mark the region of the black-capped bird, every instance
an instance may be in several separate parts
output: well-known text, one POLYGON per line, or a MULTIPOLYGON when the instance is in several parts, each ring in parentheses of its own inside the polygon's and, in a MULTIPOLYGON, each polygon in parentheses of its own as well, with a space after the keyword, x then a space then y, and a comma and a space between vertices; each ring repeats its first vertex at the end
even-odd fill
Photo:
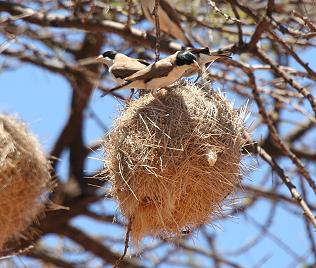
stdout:
POLYGON ((190 52, 193 54, 197 57, 197 61, 201 67, 202 68, 207 64, 217 60, 218 59, 222 58, 224 59, 231 58, 231 52, 223 50, 224 51, 218 50, 220 51, 210 51, 208 47, 203 47, 205 48, 189 48, 186 50, 190 52))
POLYGON ((141 70, 150 65, 151 64, 146 61, 141 59, 133 58, 127 56, 121 53, 119 53, 115 51, 107 51, 97 57, 96 60, 101 63, 107 66, 110 73, 115 80, 119 83, 125 82, 124 81, 124 79, 129 76, 141 70))
MULTIPOLYGON (((159 3, 158 13, 159 19, 160 30, 172 36, 177 39, 181 40, 186 46, 192 46, 190 40, 186 36, 181 26, 178 14, 173 6, 166 0, 160 0, 159 3)), ((155 6, 155 0, 140 0, 141 4, 145 17, 151 22, 155 25, 155 17, 153 13, 155 6)))
POLYGON ((223 50, 224 51, 210 51, 208 47, 203 47, 205 48, 189 48, 185 51, 188 51, 196 56, 198 64, 199 64, 200 68, 198 71, 192 70, 188 70, 185 75, 190 76, 198 72, 199 72, 199 74, 197 79, 197 81, 202 74, 202 73, 206 71, 208 67, 206 67, 206 65, 215 61, 218 59, 226 59, 231 58, 231 52, 223 50))
POLYGON ((187 71, 191 71, 196 72, 200 67, 196 60, 198 60, 196 56, 190 52, 185 50, 183 51, 178 51, 175 53, 150 65, 145 68, 126 78, 125 78, 123 83, 118 86, 111 89, 102 96, 104 96, 114 91, 125 88, 135 88, 144 89, 152 92, 153 95, 155 95, 158 89, 166 87, 172 84, 181 78, 187 71))

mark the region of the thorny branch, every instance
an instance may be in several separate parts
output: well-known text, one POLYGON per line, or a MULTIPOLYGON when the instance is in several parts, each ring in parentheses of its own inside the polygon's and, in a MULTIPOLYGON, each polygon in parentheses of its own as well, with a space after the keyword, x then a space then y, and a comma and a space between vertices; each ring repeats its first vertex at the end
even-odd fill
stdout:
POLYGON ((160 26, 158 10, 159 10, 159 0, 155 0, 155 4, 154 8, 153 13, 155 20, 156 38, 155 55, 156 55, 155 60, 156 61, 158 61, 160 57, 160 26))

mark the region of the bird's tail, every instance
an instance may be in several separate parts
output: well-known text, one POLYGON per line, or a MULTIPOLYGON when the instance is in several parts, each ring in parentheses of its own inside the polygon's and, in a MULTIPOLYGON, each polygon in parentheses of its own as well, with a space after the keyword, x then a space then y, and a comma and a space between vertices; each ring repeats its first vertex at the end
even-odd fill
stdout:
POLYGON ((190 47, 192 48, 188 48, 187 50, 192 53, 195 54, 203 53, 204 54, 209 54, 210 52, 209 48, 207 47, 202 48, 198 48, 190 47))
POLYGON ((103 97, 115 91, 122 89, 127 85, 130 83, 126 81, 127 82, 124 82, 121 84, 108 90, 101 95, 101 97, 103 97))
POLYGON ((203 47, 205 48, 189 48, 188 51, 194 54, 204 54, 208 56, 220 57, 227 58, 231 58, 232 53, 230 51, 226 50, 210 51, 211 50, 207 47, 203 47))
POLYGON ((232 52, 225 50, 218 50, 220 51, 209 52, 209 55, 212 56, 216 56, 224 58, 231 58, 232 52))

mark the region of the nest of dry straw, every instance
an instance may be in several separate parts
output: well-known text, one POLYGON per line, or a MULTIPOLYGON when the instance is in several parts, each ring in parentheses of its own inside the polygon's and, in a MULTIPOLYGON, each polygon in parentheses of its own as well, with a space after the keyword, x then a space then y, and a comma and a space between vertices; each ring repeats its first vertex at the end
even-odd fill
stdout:
POLYGON ((49 171, 49 166, 44 154, 42 151, 38 142, 34 136, 28 132, 24 124, 15 118, 7 115, 0 115, 0 250, 5 249, 5 243, 9 240, 18 240, 22 233, 36 218, 43 210, 44 206, 44 201, 47 197, 47 193, 51 188, 51 179, 49 171))
POLYGON ((131 234, 136 242, 145 235, 178 235, 185 229, 199 226, 209 221, 210 217, 219 211, 223 199, 233 191, 240 179, 241 163, 241 149, 245 142, 242 135, 244 130, 243 119, 243 112, 237 112, 220 92, 204 91, 201 87, 190 84, 176 86, 171 90, 156 99, 150 94, 132 102, 122 113, 116 121, 114 128, 108 136, 104 143, 106 155, 105 163, 113 182, 112 193, 118 200, 121 211, 127 219, 132 219, 131 234))

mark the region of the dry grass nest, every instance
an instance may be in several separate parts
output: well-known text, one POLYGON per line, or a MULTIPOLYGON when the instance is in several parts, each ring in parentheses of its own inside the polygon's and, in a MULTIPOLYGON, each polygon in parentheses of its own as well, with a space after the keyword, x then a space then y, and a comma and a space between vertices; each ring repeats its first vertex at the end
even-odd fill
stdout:
POLYGON ((208 222, 211 216, 220 211, 222 202, 226 196, 233 192, 241 177, 241 149, 245 142, 242 134, 245 129, 243 124, 245 108, 237 112, 220 92, 205 90, 200 86, 187 84, 175 86, 170 90, 156 99, 150 94, 131 102, 129 106, 124 110, 116 121, 113 129, 104 141, 105 157, 105 165, 111 177, 113 183, 112 194, 117 198, 121 211, 126 218, 132 220, 131 233, 134 241, 139 241, 144 235, 165 236, 176 236, 188 228, 194 228, 208 222))
POLYGON ((24 124, 14 117, 6 115, 0 115, 0 250, 3 250, 7 241, 12 240, 18 241, 21 236, 27 235, 22 233, 37 217, 43 210, 48 191, 50 190, 52 186, 48 163, 40 147, 39 143, 33 135, 29 133, 24 124))

